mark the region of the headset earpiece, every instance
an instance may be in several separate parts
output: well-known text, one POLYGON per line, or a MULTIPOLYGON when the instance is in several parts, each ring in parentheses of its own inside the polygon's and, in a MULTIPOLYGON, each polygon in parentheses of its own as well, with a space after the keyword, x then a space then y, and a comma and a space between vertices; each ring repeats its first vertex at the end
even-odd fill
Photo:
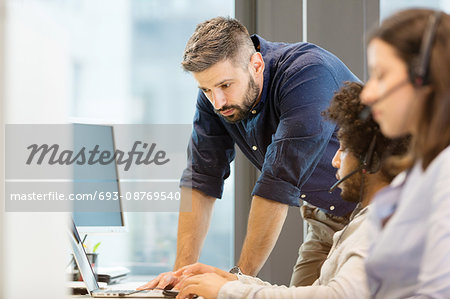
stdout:
POLYGON ((371 174, 375 173, 379 171, 381 167, 381 160, 378 154, 376 153, 374 153, 372 157, 371 162, 370 160, 367 166, 367 172, 371 174))
POLYGON ((419 87, 427 84, 430 82, 427 82, 427 76, 424 76, 420 75, 418 70, 420 64, 419 57, 415 57, 417 58, 414 58, 409 69, 409 80, 414 86, 419 87))
POLYGON ((378 171, 381 165, 380 164, 381 159, 375 151, 376 141, 378 132, 375 132, 367 151, 362 161, 362 169, 363 173, 370 173, 370 174, 374 173, 378 171))
POLYGON ((411 82, 414 86, 419 87, 426 85, 430 83, 429 76, 429 64, 431 56, 431 51, 433 46, 436 33, 439 21, 443 12, 437 10, 434 14, 429 17, 428 23, 423 35, 421 45, 419 56, 412 60, 409 70, 409 77, 411 82))

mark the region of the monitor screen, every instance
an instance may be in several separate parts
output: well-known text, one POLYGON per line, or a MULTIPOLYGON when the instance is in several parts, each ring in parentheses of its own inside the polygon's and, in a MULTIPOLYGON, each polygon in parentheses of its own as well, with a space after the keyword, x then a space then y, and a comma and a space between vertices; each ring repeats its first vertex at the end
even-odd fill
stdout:
MULTIPOLYGON (((81 208, 83 201, 74 201, 74 208, 73 217, 75 224, 80 232, 85 233, 125 231, 125 226, 120 197, 120 193, 119 180, 116 161, 112 162, 104 165, 98 163, 92 164, 86 163, 82 165, 74 164, 74 182, 73 189, 75 194, 92 194, 102 192, 105 194, 114 194, 119 198, 116 200, 107 200, 90 202, 90 207, 94 207, 93 211, 86 211, 81 208)), ((97 147, 100 152, 106 150, 112 153, 115 151, 114 134, 113 127, 108 125, 80 124, 74 124, 73 132, 74 140, 74 151, 79 152, 84 146, 86 152, 97 147)))

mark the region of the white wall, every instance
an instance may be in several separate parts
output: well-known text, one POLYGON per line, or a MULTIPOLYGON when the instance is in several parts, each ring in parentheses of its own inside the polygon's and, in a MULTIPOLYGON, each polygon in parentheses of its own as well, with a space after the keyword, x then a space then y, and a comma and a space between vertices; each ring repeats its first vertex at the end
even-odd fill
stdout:
MULTIPOLYGON (((6 47, 5 65, 0 64, 0 70, 5 72, 4 89, 0 90, 6 95, 1 103, 0 111, 4 112, 4 123, 62 123, 66 118, 67 110, 67 101, 62 100, 67 96, 67 89, 63 82, 66 78, 64 59, 65 49, 52 42, 51 37, 39 34, 39 26, 53 26, 46 22, 43 15, 29 11, 16 9, 26 1, 10 1, 7 7, 7 18, 1 18, 1 30, 6 29, 6 37, 0 36, 0 55, 6 47), (11 14, 16 14, 14 18, 10 18, 11 14), (38 77, 40 83, 36 84, 38 77)), ((2 284, 0 297, 9 299, 24 298, 66 298, 64 269, 67 262, 68 242, 66 242, 66 215, 62 213, 17 213, 5 212, 0 219, 3 230, 2 248, 3 252, 2 267, 4 276, 1 280, 2 284)), ((51 33, 59 35, 58 29, 54 26, 51 33)), ((0 190, 3 198, 5 190, 0 190)))

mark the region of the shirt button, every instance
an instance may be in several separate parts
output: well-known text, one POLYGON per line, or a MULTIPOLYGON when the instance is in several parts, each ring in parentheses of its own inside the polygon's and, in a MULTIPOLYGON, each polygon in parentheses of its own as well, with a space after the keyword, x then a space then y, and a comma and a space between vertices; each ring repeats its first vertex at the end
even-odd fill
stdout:
POLYGON ((258 112, 256 110, 252 110, 251 112, 252 114, 256 114, 258 112))
POLYGON ((335 208, 335 206, 330 206, 330 210, 333 211, 335 208))
POLYGON ((300 197, 304 199, 305 197, 306 199, 306 194, 302 194, 300 197))
POLYGON ((252 146, 252 148, 255 152, 257 150, 257 146, 252 146))

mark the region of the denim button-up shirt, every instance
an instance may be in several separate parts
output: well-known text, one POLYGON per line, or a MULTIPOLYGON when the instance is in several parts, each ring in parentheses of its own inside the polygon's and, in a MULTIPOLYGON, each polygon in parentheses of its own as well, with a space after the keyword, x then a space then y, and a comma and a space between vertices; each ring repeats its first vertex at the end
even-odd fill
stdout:
POLYGON ((319 47, 309 43, 296 43, 292 44, 269 42, 254 34, 252 38, 257 50, 262 54, 265 64, 263 87, 261 99, 247 118, 234 124, 227 123, 215 113, 213 107, 203 93, 199 91, 193 126, 193 131, 188 150, 188 165, 181 179, 181 186, 192 187, 218 199, 222 196, 223 183, 230 173, 230 163, 235 157, 235 143, 246 156, 262 173, 251 194, 290 205, 299 206, 301 198, 331 214, 342 216, 353 210, 355 205, 341 200, 338 191, 329 194, 328 189, 336 181, 335 176, 336 171, 330 163, 338 147, 335 125, 324 120, 321 114, 328 106, 334 92, 339 89, 344 81, 359 81, 336 56, 319 47))

